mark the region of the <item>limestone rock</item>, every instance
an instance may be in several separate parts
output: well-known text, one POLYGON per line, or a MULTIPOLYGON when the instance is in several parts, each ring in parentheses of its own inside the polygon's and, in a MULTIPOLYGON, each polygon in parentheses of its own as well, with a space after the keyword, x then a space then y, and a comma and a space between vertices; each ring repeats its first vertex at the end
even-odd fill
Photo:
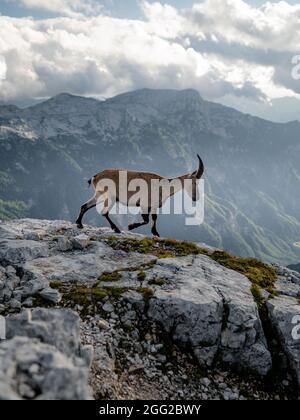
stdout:
MULTIPOLYGON (((123 348, 122 360, 128 360, 129 366, 145 366, 145 376, 155 378, 156 366, 168 364, 168 354, 160 352, 164 342, 157 342, 156 329, 163 332, 163 336, 173 341, 183 354, 191 351, 201 366, 213 368, 218 361, 263 375, 268 373, 272 365, 271 355, 266 340, 257 306, 251 292, 251 285, 248 279, 235 271, 226 269, 205 255, 198 255, 161 259, 147 253, 134 252, 119 245, 126 239, 142 240, 144 236, 127 233, 119 235, 114 240, 117 246, 111 246, 110 240, 113 234, 109 229, 98 229, 88 226, 82 231, 70 222, 25 219, 0 224, 0 313, 16 313, 39 302, 39 297, 53 305, 61 305, 61 293, 74 287, 91 288, 95 286, 109 290, 104 299, 97 301, 96 310, 84 327, 85 343, 96 348, 92 366, 98 373, 95 383, 103 395, 115 397, 112 391, 117 381, 114 369, 117 365, 115 353, 123 348), (102 274, 118 272, 118 276, 110 281, 107 275, 101 280, 102 274), (143 325, 152 327, 142 340, 143 325), (50 287, 55 282, 63 286, 61 292, 50 287), (114 385, 98 384, 101 377, 114 385), (145 351, 149 353, 149 359, 139 360, 145 351), (128 348, 134 349, 135 356, 126 354, 128 348)), ((52 367, 55 372, 59 358, 67 358, 71 371, 67 374, 71 378, 77 368, 88 369, 92 356, 90 347, 82 347, 80 340, 80 319, 74 312, 66 310, 37 309, 7 317, 8 343, 16 343, 17 337, 26 339, 36 361, 42 352, 50 352, 49 347, 41 349, 39 345, 49 346, 56 354, 52 367)), ((299 314, 299 304, 295 298, 299 295, 300 275, 283 267, 276 266, 278 277, 276 288, 280 296, 268 302, 269 318, 278 334, 280 342, 298 379, 300 375, 298 343, 290 340, 292 328, 291 317, 299 314)), ((0 395, 6 395, 10 398, 39 398, 34 392, 30 381, 20 381, 20 388, 7 386, 0 380, 0 395)), ((239 395, 236 391, 228 391, 225 387, 222 391, 223 398, 230 399, 239 395)), ((16 354, 9 344, 6 350, 12 354, 16 354)), ((270 293, 263 293, 266 300, 271 298, 270 293)), ((81 312, 81 305, 74 305, 75 309, 81 312)), ((35 372, 37 362, 29 368, 35 372)), ((44 387, 41 396, 48 395, 44 387)))
POLYGON ((271 357, 268 350, 257 308, 251 293, 249 280, 240 274, 222 267, 205 256, 197 256, 196 258, 188 257, 177 260, 161 260, 153 270, 157 276, 162 277, 172 276, 173 280, 163 288, 157 288, 153 298, 149 303, 149 316, 162 324, 167 331, 172 333, 174 340, 191 345, 199 362, 205 366, 211 366, 217 354, 221 355, 223 361, 245 367, 265 376, 271 368, 271 357), (180 269, 178 263, 182 264, 180 269))
POLYGON ((39 294, 40 297, 46 301, 52 303, 56 305, 57 304, 61 302, 62 298, 61 294, 56 290, 53 289, 49 287, 42 290, 39 294))
POLYGON ((7 339, 17 336, 23 336, 31 338, 38 338, 43 342, 53 346, 68 357, 79 357, 81 353, 80 334, 80 319, 77 313, 66 309, 42 309, 27 310, 23 311, 21 314, 8 316, 6 320, 7 339))
POLYGON ((296 299, 285 296, 280 296, 271 300, 267 303, 270 318, 275 328, 280 339, 280 342, 289 360, 290 365, 293 370, 300 387, 300 304, 296 299))
POLYGON ((42 243, 30 240, 10 240, 1 242, 0 253, 0 262, 2 265, 23 263, 40 257, 47 257, 49 254, 49 250, 47 245, 42 243))
POLYGON ((73 245, 75 249, 83 250, 83 249, 87 248, 90 243, 90 238, 85 234, 80 234, 82 235, 75 236, 72 241, 73 245))
POLYGON ((31 339, 24 337, 17 337, 0 343, 0 400, 15 400, 26 399, 49 400, 86 400, 91 398, 89 389, 87 385, 88 371, 85 367, 76 365, 62 353, 58 351, 52 346, 40 342, 36 339, 31 339))
POLYGON ((37 309, 32 311, 28 310, 18 315, 11 315, 6 318, 6 340, 0 343, 0 399, 16 399, 85 400, 91 398, 88 382, 88 374, 92 355, 89 350, 81 345, 80 336, 80 322, 77 314, 69 310, 59 310, 37 309))

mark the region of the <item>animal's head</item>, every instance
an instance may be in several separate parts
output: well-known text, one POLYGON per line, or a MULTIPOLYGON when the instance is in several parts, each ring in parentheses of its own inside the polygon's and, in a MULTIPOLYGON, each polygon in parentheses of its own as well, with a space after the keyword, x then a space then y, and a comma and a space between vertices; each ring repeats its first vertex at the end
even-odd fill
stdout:
POLYGON ((199 187, 199 181, 203 175, 204 171, 204 165, 202 160, 199 155, 197 155, 199 162, 199 166, 197 170, 191 174, 186 178, 189 182, 186 182, 186 184, 185 189, 189 196, 190 196, 194 203, 198 201, 199 201, 200 197, 199 190, 198 185, 199 187))

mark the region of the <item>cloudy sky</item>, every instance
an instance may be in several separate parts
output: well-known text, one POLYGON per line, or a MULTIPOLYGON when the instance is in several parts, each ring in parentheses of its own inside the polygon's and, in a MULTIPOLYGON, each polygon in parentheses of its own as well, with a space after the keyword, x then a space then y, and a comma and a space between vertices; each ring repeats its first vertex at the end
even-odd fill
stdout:
POLYGON ((296 66, 300 59, 300 1, 282 2, 254 0, 168 0, 164 1, 130 0, 0 0, 0 101, 22 104, 64 92, 101 98, 144 87, 157 88, 195 88, 206 99, 232 106, 240 110, 278 121, 300 119, 300 68, 296 66))

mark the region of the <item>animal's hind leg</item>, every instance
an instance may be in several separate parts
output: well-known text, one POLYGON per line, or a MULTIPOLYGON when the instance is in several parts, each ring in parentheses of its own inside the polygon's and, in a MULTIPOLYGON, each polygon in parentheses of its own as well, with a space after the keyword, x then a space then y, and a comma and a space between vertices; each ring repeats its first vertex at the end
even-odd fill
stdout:
POLYGON ((94 197, 81 206, 80 214, 79 215, 76 221, 77 227, 81 229, 83 228, 82 221, 82 219, 85 213, 89 210, 95 207, 96 207, 97 203, 96 197, 94 197))
POLYGON ((128 228, 130 231, 136 229, 140 227, 148 224, 150 220, 150 218, 149 213, 147 214, 142 214, 143 222, 139 223, 132 224, 128 226, 128 228))
POLYGON ((151 232, 152 232, 153 235, 157 237, 160 237, 159 233, 158 233, 156 225, 157 223, 157 218, 158 218, 157 214, 152 214, 152 219, 153 223, 151 232))

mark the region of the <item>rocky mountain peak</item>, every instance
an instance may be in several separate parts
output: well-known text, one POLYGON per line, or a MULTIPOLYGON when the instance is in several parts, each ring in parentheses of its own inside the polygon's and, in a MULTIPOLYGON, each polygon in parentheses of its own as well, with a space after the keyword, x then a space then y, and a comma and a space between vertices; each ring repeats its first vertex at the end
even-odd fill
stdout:
POLYGON ((29 115, 42 113, 48 115, 56 115, 73 114, 75 113, 80 114, 84 114, 95 111, 99 102, 95 99, 91 98, 87 98, 66 93, 62 93, 34 106, 26 109, 24 113, 25 115, 29 115))
POLYGON ((180 105, 187 105, 189 102, 192 106, 203 101, 198 91, 193 89, 188 89, 180 91, 176 90, 156 89, 143 89, 134 91, 127 93, 121 94, 107 101, 122 104, 142 104, 148 106, 159 108, 180 105))

